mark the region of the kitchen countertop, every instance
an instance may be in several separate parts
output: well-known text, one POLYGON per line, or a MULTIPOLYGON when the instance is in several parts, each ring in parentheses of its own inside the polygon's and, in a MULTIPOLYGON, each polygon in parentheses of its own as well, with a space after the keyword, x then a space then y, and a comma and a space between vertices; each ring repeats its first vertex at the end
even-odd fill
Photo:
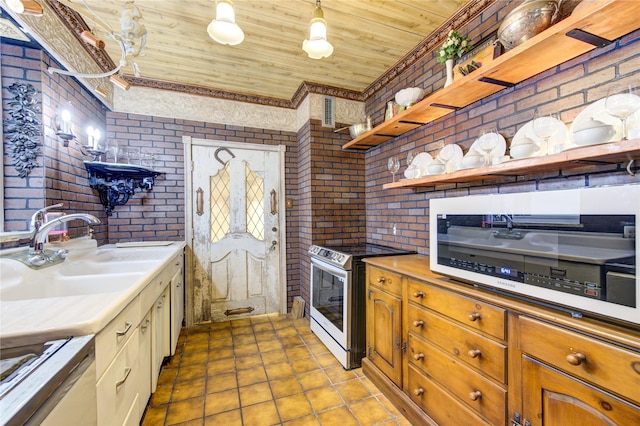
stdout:
MULTIPOLYGON (((138 247, 137 251, 143 248, 152 262, 146 262, 144 268, 133 273, 117 275, 120 290, 95 294, 26 299, 13 301, 9 300, 0 300, 0 348, 6 348, 20 346, 73 336, 79 336, 98 333, 149 284, 156 275, 177 255, 182 251, 187 243, 177 241, 161 246, 150 246, 138 247)), ((73 248, 65 262, 82 261, 83 256, 92 255, 91 249, 101 253, 112 250, 124 252, 132 245, 125 245, 119 248, 114 245, 102 246, 96 249, 94 244, 94 248, 81 248, 75 253, 73 248)), ((43 279, 48 272, 54 274, 64 263, 34 272, 43 272, 43 279)), ((3 262, 18 262, 14 260, 2 259, 3 262)), ((46 287, 47 282, 40 283, 46 287)))

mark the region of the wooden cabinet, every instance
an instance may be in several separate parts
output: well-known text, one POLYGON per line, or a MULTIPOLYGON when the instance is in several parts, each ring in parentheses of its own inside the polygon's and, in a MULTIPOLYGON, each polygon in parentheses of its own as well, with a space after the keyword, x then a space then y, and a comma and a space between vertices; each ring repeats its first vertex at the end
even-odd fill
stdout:
POLYGON ((596 46, 580 40, 583 35, 594 35, 611 41, 640 28, 638 21, 635 17, 640 14, 640 2, 615 0, 602 0, 592 3, 546 30, 447 87, 432 93, 412 107, 390 120, 386 121, 344 145, 342 149, 369 149, 475 102, 536 75, 596 48, 596 46))
MULTIPOLYGON (((640 425, 640 405, 630 403, 612 394, 562 372, 525 355, 523 361, 523 387, 522 391, 524 408, 522 416, 524 424, 533 426, 546 425, 640 425)), ((636 393, 640 393, 640 388, 636 388, 636 393)), ((621 383, 627 378, 620 378, 621 383)))
POLYGON ((376 350, 363 361, 363 371, 413 424, 445 425, 454 424, 477 425, 623 425, 640 424, 640 327, 621 326, 587 318, 571 318, 551 308, 483 290, 431 273, 425 256, 411 255, 366 259, 370 298, 367 302, 367 344, 375 345, 376 350), (400 330, 391 326, 391 318, 398 315, 403 318, 400 330), (390 292, 393 283, 400 283, 400 288, 390 292), (397 359, 402 365, 398 374, 397 359), (379 286, 388 280, 383 290, 379 286))
POLYGON ((402 316, 401 279, 399 275, 372 268, 367 268, 367 358, 398 386, 402 387, 402 347, 401 326, 402 316))
POLYGON ((155 392, 157 385, 157 380, 165 357, 170 355, 170 314, 169 291, 168 285, 156 301, 152 310, 151 325, 152 331, 151 338, 152 340, 151 349, 152 385, 151 383, 152 392, 155 392))
POLYGON ((521 316, 518 320, 520 341, 519 348, 522 354, 522 366, 523 420, 533 425, 575 423, 575 419, 582 419, 579 424, 640 424, 640 353, 594 337, 526 316, 521 316))

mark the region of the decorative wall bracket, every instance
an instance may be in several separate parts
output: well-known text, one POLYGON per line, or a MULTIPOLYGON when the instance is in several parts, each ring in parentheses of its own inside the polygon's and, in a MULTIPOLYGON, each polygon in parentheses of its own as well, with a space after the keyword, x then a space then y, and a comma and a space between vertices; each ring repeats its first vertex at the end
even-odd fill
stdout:
POLYGON ((135 194, 135 189, 140 188, 148 191, 152 190, 155 177, 162 173, 146 167, 127 164, 109 163, 94 161, 85 161, 84 163, 89 175, 89 183, 91 187, 98 190, 101 203, 105 208, 107 216, 110 216, 115 206, 120 206, 126 204, 131 196, 135 194))

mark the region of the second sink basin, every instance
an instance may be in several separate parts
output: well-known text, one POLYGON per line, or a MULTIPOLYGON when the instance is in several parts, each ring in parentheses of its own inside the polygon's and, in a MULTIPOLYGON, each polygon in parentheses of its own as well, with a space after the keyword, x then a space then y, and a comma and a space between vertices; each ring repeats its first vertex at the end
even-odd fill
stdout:
POLYGON ((106 293, 121 291, 134 284, 140 278, 145 274, 138 273, 136 274, 112 274, 108 276, 78 276, 74 277, 64 276, 54 276, 44 280, 25 280, 13 285, 3 286, 0 290, 0 301, 16 301, 34 299, 77 296, 106 293))

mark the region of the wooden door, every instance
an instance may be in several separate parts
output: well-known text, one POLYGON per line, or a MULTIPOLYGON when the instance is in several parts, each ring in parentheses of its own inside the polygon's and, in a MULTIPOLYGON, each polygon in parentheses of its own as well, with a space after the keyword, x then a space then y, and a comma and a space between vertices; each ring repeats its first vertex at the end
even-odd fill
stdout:
POLYGON ((397 385, 402 387, 401 313, 402 305, 401 298, 388 294, 371 285, 367 293, 367 355, 370 361, 397 385))
POLYGON ((640 425, 640 408, 593 386, 543 364, 525 355, 523 359, 523 424, 529 423, 533 426, 541 425, 548 426, 563 426, 574 425, 587 426, 640 425))
POLYGON ((186 298, 192 303, 193 322, 211 321, 222 321, 236 317, 243 317, 280 311, 283 304, 284 273, 281 268, 284 257, 283 242, 283 219, 282 174, 283 152, 279 147, 198 140, 192 140, 190 150, 190 156, 192 161, 190 218, 192 223, 191 234, 194 258, 192 263, 193 287, 186 298))

